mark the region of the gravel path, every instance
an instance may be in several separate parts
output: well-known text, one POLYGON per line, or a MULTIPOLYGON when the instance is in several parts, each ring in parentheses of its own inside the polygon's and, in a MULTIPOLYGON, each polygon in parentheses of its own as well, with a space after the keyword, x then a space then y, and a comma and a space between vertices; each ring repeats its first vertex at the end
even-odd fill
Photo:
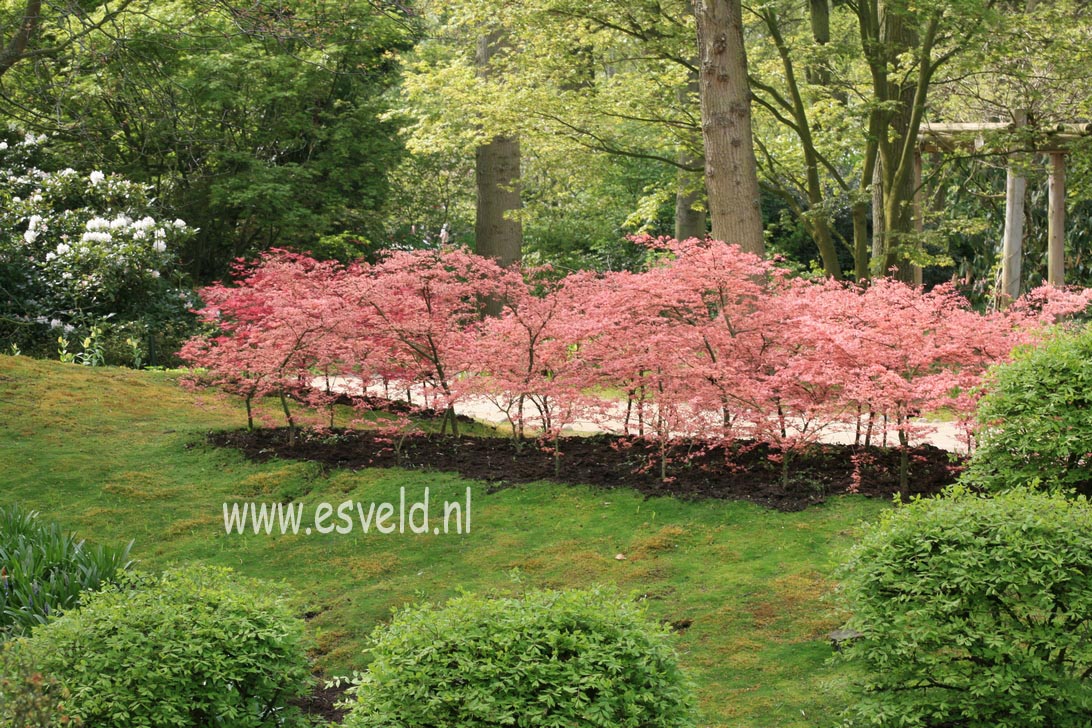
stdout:
MULTIPOLYGON (((930 431, 912 440, 914 445, 929 444, 942 449, 961 454, 967 454, 966 439, 961 429, 953 423, 941 421, 921 421, 930 431)), ((507 424, 507 420, 502 410, 483 396, 462 397, 455 406, 456 413, 489 424, 507 424)), ((565 429, 574 433, 622 433, 625 410, 624 404, 619 403, 607 408, 607 414, 595 420, 578 420, 565 429)), ((333 377, 331 381, 331 389, 335 392, 358 396, 364 393, 380 397, 386 396, 382 384, 369 385, 365 393, 360 378, 351 377, 333 377)), ((835 444, 853 444, 855 436, 854 427, 847 425, 829 426, 820 437, 820 441, 835 444)), ((416 387, 411 390, 410 399, 414 405, 424 406, 426 402, 422 388, 416 387)), ((313 381, 313 387, 325 389, 325 379, 318 378, 313 381)), ((526 404, 528 417, 532 414, 531 404, 526 404)), ((405 400, 406 396, 403 390, 399 398, 405 400)))

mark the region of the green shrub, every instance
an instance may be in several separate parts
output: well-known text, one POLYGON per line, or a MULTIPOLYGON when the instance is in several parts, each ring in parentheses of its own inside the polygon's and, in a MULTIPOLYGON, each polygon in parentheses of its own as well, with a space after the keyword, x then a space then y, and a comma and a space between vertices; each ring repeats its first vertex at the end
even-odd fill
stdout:
POLYGON ((41 520, 37 512, 27 511, 17 506, 0 507, 0 635, 25 633, 35 625, 45 623, 49 616, 77 605, 83 592, 97 589, 114 579, 131 564, 129 553, 132 543, 123 548, 90 546, 70 533, 64 532, 58 524, 41 520))
POLYGON ((1092 509, 1086 499, 1017 489, 989 497, 955 486, 947 497, 916 501, 887 513, 853 550, 841 574, 843 599, 852 616, 846 625, 862 634, 843 651, 844 658, 862 669, 851 711, 857 724, 880 726, 959 726, 967 728, 1087 727, 1092 713, 1092 509))
POLYGON ((12 641, 0 645, 0 728, 54 728, 79 725, 79 721, 68 715, 64 707, 67 691, 53 678, 43 675, 31 659, 22 641, 12 641))
POLYGON ((1022 349, 1012 362, 997 366, 990 374, 988 393, 979 405, 978 418, 984 428, 981 443, 964 476, 964 481, 993 491, 1023 485, 1037 478, 1047 489, 1072 488, 1092 495, 1092 327, 1080 333, 1055 335, 1041 345, 1022 349))
POLYGON ((270 585, 244 579, 225 569, 187 568, 152 577, 131 577, 124 583, 89 596, 81 607, 35 630, 29 642, 44 672, 58 678, 71 693, 70 710, 88 726, 212 728, 248 728, 298 725, 300 718, 285 703, 306 691, 310 672, 303 644, 303 623, 291 614, 283 599, 272 594, 270 585))
POLYGON ((385 726, 466 728, 485 726, 596 726, 649 728, 693 725, 690 695, 663 628, 647 620, 638 607, 610 591, 532 592, 520 598, 459 597, 436 609, 429 605, 406 608, 373 634, 372 663, 355 690, 356 701, 344 725, 356 728, 385 726))

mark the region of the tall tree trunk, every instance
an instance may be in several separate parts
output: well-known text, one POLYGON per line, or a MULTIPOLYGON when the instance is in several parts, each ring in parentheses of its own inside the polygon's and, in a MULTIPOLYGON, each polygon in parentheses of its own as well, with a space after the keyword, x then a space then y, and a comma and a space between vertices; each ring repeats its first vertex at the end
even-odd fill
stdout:
MULTIPOLYGON (((707 232, 707 215, 701 204, 703 196, 703 190, 700 185, 695 188, 693 177, 683 170, 679 170, 677 177, 674 236, 676 240, 684 240, 692 238, 704 238, 707 232)), ((679 157, 681 163, 688 164, 696 163, 702 160, 682 150, 679 157)))
POLYGON ((884 240, 886 228, 884 210, 884 185, 878 152, 872 164, 871 175, 872 212, 873 210, 871 247, 873 275, 882 277, 888 275, 889 271, 884 267, 886 262, 886 248, 884 240))
POLYGON ((701 121, 705 153, 705 178, 714 238, 739 245, 743 250, 761 255, 764 247, 756 157, 753 144, 747 64, 743 40, 742 8, 739 0, 699 0, 695 5, 700 66, 701 121))
POLYGON ((476 162, 477 207, 475 228, 476 252, 480 255, 493 258, 502 266, 508 266, 518 262, 521 258, 522 236, 522 224, 516 214, 520 208, 520 148, 518 139, 514 137, 496 137, 488 144, 477 147, 476 162))
MULTIPOLYGON (((504 267, 517 263, 521 259, 522 237, 522 225, 518 215, 520 207, 520 147, 518 138, 512 135, 498 135, 488 143, 478 147, 476 151, 475 175, 477 191, 477 204, 475 228, 475 253, 494 259, 504 267)), ((494 31, 479 39, 476 57, 478 73, 485 76, 490 74, 490 59, 506 45, 503 32, 494 31)))
MULTIPOLYGON (((826 45, 830 40, 830 0, 809 0, 809 13, 813 39, 818 46, 826 45)), ((828 68, 823 62, 809 64, 806 70, 806 78, 811 85, 829 86, 831 81, 830 72, 828 68)))
MULTIPOLYGON (((678 150, 677 157, 680 167, 676 175, 675 216, 674 236, 676 240, 684 240, 692 238, 704 238, 707 231, 707 214, 702 204, 705 190, 703 182, 696 179, 696 175, 685 169, 704 165, 704 160, 701 154, 685 145, 681 145, 678 150)), ((701 95, 697 70, 689 72, 687 85, 678 91, 678 99, 681 105, 688 106, 692 99, 701 95)))
POLYGON ((883 214, 883 225, 874 222, 874 234, 879 249, 873 251, 872 272, 884 274, 894 266, 900 279, 914 281, 915 271, 912 262, 921 237, 915 232, 914 197, 916 186, 914 171, 917 151, 917 138, 924 115, 928 90, 936 70, 951 54, 946 54, 939 61, 933 57, 943 10, 917 8, 906 0, 860 0, 856 6, 862 46, 871 74, 874 109, 870 115, 870 143, 877 143, 880 190, 873 191, 882 195, 882 204, 874 206, 874 215, 883 214))

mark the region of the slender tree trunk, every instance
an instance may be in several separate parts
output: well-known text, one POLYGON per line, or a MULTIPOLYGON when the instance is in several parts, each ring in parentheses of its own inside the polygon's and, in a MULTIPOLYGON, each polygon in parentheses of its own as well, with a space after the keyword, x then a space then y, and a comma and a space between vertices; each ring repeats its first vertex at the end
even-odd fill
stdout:
POLYGON ((695 5, 700 65, 701 120, 705 153, 705 178, 714 238, 739 245, 743 250, 762 255, 764 247, 756 158, 753 143, 746 55, 743 42, 742 8, 739 0, 699 0, 695 5))
POLYGON ((41 0, 28 0, 26 4, 21 18, 9 37, 5 46, 0 51, 0 75, 2 75, 16 63, 23 58, 33 38, 37 34, 41 18, 41 0))
POLYGON ((294 419, 289 407, 285 393, 281 390, 279 396, 288 429, 288 444, 294 447, 296 439, 296 428, 294 419))
MULTIPOLYGON (((707 231, 707 214, 702 204, 704 195, 704 185, 694 173, 689 172, 684 169, 704 166, 704 159, 701 154, 682 144, 676 154, 680 166, 676 178, 676 195, 674 236, 676 240, 684 240, 692 238, 704 238, 707 231)), ((690 72, 687 85, 678 91, 678 101, 684 105, 689 105, 692 99, 700 95, 698 73, 690 72)))
POLYGON ((826 274, 836 279, 841 279, 842 275, 828 216, 823 209, 825 194, 819 172, 820 160, 814 141, 808 109, 799 85, 791 52, 782 34, 777 18, 771 9, 761 12, 769 33, 777 48, 781 59, 795 123, 796 133, 801 143, 805 164, 805 184, 810 215, 805 218, 805 226, 818 247, 826 274))
MULTIPOLYGON (((475 172, 477 191, 477 207, 475 229, 475 253, 492 258, 504 267, 517 263, 521 259, 522 227, 518 214, 520 207, 520 147, 518 138, 512 135, 499 135, 476 149, 475 172)), ((505 44, 503 34, 495 30, 479 40, 476 58, 479 75, 490 75, 490 60, 505 44)))
POLYGON ((872 274, 881 277, 887 275, 889 271, 885 268, 886 260, 884 198, 884 184, 878 154, 874 161, 871 174, 872 178, 871 188, 873 219, 872 217, 871 262, 872 274))

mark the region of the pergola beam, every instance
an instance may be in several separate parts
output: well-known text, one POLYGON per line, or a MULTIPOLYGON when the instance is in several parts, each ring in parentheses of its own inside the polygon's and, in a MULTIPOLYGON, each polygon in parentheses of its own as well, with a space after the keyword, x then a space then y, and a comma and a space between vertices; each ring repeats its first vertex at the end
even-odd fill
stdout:
MULTIPOLYGON (((922 123, 919 138, 923 152, 951 152, 961 149, 979 150, 983 148, 987 139, 996 143, 1004 143, 1006 136, 1014 136, 1018 128, 1016 123, 922 123)), ((1052 126, 1034 128, 1034 136, 1029 139, 1026 131, 1022 132, 1017 151, 1056 152, 1066 152, 1071 144, 1092 135, 1092 124, 1057 124, 1052 126)))

